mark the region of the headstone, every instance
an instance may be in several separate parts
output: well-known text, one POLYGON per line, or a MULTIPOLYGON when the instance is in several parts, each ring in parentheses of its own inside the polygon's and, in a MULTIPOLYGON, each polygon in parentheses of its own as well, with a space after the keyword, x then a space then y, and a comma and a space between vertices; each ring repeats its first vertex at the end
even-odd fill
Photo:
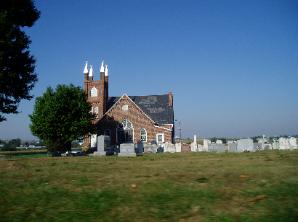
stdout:
POLYGON ((237 152, 237 143, 228 143, 228 152, 237 152))
POLYGON ((197 139, 195 134, 194 137, 192 144, 191 142, 191 151, 193 152, 197 152, 198 150, 197 143, 197 139))
POLYGON ((118 156, 122 156, 123 158, 123 156, 128 157, 134 157, 136 156, 135 147, 133 143, 123 143, 121 144, 120 145, 120 153, 118 153, 118 156))
POLYGON ((297 149, 297 139, 295 137, 291 137, 287 140, 289 140, 289 144, 291 149, 297 149))
POLYGON ((93 155, 104 156, 106 155, 107 148, 110 147, 110 138, 109 136, 101 135, 97 137, 97 151, 93 153, 95 154, 93 155))
POLYGON ((213 143, 215 144, 209 144, 208 147, 208 151, 211 152, 225 152, 225 148, 224 144, 219 144, 213 143))
POLYGON ((283 149, 282 150, 286 149, 290 149, 290 145, 288 139, 286 138, 280 137, 279 140, 279 149, 283 149))
POLYGON ((216 140, 216 144, 223 144, 223 141, 218 139, 216 140))
POLYGON ((274 139, 272 144, 272 148, 275 149, 279 149, 279 144, 278 140, 274 139))
POLYGON ((164 152, 176 153, 174 152, 176 152, 175 145, 171 143, 166 142, 164 145, 164 152))
POLYGON ((211 145, 211 141, 207 139, 204 139, 203 142, 203 148, 204 150, 202 151, 208 151, 208 147, 210 143, 211 145))
POLYGON ((253 142, 253 140, 249 138, 247 139, 241 139, 237 141, 237 151, 240 152, 249 151, 253 151, 254 147, 253 142))
POLYGON ((151 144, 144 144, 144 153, 156 153, 158 148, 159 147, 155 144, 153 143, 151 144))
POLYGON ((181 143, 175 143, 175 148, 176 152, 181 152, 181 143))
POLYGON ((91 147, 92 148, 98 147, 97 146, 97 134, 92 134, 91 137, 91 145, 90 143, 91 147))
POLYGON ((204 151, 204 149, 203 145, 199 144, 197 145, 198 149, 197 148, 198 152, 200 152, 204 151))
POLYGON ((263 146, 264 148, 263 143, 258 143, 260 142, 256 143, 253 143, 254 147, 255 152, 256 151, 259 150, 263 150, 263 146))

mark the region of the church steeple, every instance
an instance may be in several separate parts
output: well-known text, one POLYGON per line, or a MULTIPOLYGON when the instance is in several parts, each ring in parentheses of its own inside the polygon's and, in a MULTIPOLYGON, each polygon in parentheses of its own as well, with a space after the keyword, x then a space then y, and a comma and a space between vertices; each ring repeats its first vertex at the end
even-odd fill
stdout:
POLYGON ((88 73, 88 61, 86 61, 83 73, 86 74, 88 73))
POLYGON ((100 71, 100 73, 104 72, 104 61, 102 61, 100 71))
POLYGON ((108 65, 105 65, 105 76, 108 76, 108 65))
POLYGON ((90 65, 89 74, 89 80, 93 80, 93 69, 92 65, 90 65))

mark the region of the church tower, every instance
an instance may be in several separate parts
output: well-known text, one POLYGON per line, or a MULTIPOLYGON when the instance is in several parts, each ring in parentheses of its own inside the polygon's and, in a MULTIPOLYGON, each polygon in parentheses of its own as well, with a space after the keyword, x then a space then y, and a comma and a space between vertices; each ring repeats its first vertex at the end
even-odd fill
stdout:
POLYGON ((87 101, 92 105, 91 112, 96 115, 96 119, 98 119, 102 117, 107 110, 106 111, 107 106, 108 94, 108 71, 107 64, 104 68, 104 62, 102 61, 100 69, 100 78, 99 80, 95 80, 93 74, 93 68, 90 64, 89 70, 88 67, 88 63, 86 62, 84 69, 84 90, 87 95, 88 95, 88 99, 87 101))

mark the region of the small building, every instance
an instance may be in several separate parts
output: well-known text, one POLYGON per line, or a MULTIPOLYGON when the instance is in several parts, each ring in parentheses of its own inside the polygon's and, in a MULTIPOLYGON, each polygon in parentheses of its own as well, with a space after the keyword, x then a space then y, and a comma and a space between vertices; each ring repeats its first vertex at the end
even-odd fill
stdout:
POLYGON ((93 67, 86 64, 84 70, 84 90, 88 97, 88 102, 92 105, 91 112, 96 115, 94 122, 96 126, 97 133, 93 135, 89 135, 84 138, 84 144, 92 147, 96 147, 97 136, 102 135, 106 135, 110 136, 112 145, 126 143, 152 143, 161 144, 174 142, 174 121, 173 94, 171 93, 160 95, 134 96, 130 96, 124 93, 123 95, 116 97, 109 97, 109 81, 108 66, 102 62, 100 69, 100 80, 94 80, 93 71, 93 67))

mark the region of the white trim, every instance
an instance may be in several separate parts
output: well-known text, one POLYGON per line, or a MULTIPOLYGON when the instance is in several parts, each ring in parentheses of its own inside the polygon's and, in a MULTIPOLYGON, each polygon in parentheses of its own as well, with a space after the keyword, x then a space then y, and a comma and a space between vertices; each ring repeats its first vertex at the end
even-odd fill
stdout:
POLYGON ((147 136, 148 138, 147 130, 145 128, 141 128, 140 132, 140 138, 141 142, 147 142, 147 136), (145 132, 146 139, 143 141, 142 140, 142 132, 141 131, 144 130, 145 132))
POLYGON ((125 95, 137 108, 138 108, 140 112, 144 114, 151 122, 155 124, 155 121, 150 118, 137 104, 133 101, 132 100, 125 92, 113 105, 110 109, 106 111, 104 115, 96 122, 95 123, 95 124, 105 117, 107 114, 108 113, 119 103, 122 98, 124 98, 125 95))
POLYGON ((157 133, 156 136, 156 140, 157 144, 164 143, 165 139, 164 141, 164 133, 157 133), (159 142, 158 140, 158 136, 162 135, 160 136, 162 136, 162 142, 159 142))
POLYGON ((154 127, 163 129, 168 131, 172 131, 173 130, 163 127, 154 125, 154 127))

